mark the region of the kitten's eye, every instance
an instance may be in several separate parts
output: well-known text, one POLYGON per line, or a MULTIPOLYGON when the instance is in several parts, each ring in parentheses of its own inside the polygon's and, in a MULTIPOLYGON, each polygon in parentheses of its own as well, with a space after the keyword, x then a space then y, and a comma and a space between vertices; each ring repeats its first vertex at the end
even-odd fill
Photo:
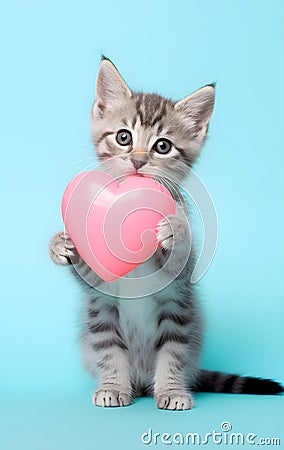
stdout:
POLYGON ((161 139, 157 140, 153 147, 153 148, 156 152, 161 154, 165 154, 169 153, 172 147, 172 143, 169 140, 165 139, 161 139))
POLYGON ((119 145, 125 146, 131 144, 132 142, 132 137, 131 133, 127 130, 119 130, 116 136, 116 141, 117 141, 119 145))

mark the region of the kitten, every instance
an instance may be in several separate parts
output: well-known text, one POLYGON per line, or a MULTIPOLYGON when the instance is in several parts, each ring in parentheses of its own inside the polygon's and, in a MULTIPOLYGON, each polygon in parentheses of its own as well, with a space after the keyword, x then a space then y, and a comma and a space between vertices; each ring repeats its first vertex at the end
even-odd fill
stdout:
MULTIPOLYGON (((197 298, 190 280, 194 265, 193 251, 188 256, 191 240, 187 219, 188 212, 185 204, 179 195, 175 195, 177 213, 161 221, 158 230, 158 238, 162 245, 150 259, 133 271, 130 277, 161 269, 164 277, 170 284, 159 291, 137 298, 135 294, 136 282, 132 285, 134 299, 121 298, 121 280, 106 284, 81 259, 67 234, 63 232, 57 233, 51 240, 49 250, 51 258, 55 263, 63 265, 68 264, 84 288, 85 300, 82 333, 82 352, 85 365, 88 371, 99 380, 99 386, 92 396, 93 404, 101 406, 128 406, 134 397, 142 395, 154 396, 158 408, 174 410, 185 410, 193 407, 193 392, 199 390, 207 391, 241 393, 275 394, 283 391, 282 387, 274 381, 207 371, 199 369, 202 334, 202 323, 197 298), (172 263, 166 264, 170 254, 172 263)), ((155 94, 134 93, 130 90, 111 61, 103 57, 97 77, 96 93, 91 120, 92 135, 99 160, 107 163, 107 171, 115 177, 138 173, 145 176, 150 174, 169 188, 168 177, 175 179, 173 192, 176 193, 177 185, 186 174, 178 169, 181 163, 189 172, 204 143, 214 105, 215 85, 207 85, 180 101, 173 102, 155 94)))

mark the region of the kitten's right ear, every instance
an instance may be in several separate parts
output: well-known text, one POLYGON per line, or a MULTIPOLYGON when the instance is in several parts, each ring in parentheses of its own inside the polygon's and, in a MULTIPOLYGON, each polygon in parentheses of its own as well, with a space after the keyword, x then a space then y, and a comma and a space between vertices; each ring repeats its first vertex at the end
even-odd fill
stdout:
POLYGON ((112 62, 108 58, 103 58, 100 64, 96 84, 96 92, 95 99, 93 107, 93 114, 98 111, 101 116, 103 115, 104 111, 123 98, 128 98, 132 95, 131 91, 112 62))

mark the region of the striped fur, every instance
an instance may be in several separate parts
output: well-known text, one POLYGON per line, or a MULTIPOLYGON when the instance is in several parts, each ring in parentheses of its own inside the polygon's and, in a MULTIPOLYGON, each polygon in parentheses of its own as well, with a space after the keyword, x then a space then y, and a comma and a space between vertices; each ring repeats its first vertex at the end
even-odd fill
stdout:
POLYGON ((227 374, 222 372, 201 370, 194 390, 202 392, 212 392, 223 393, 244 394, 271 395, 279 394, 284 391, 283 387, 278 382, 268 379, 246 376, 241 376, 234 374, 227 374))
MULTIPOLYGON (((142 264, 132 273, 138 277, 162 268, 163 276, 171 282, 167 287, 151 295, 140 298, 125 299, 121 297, 119 281, 112 284, 113 290, 110 295, 102 293, 104 283, 81 259, 68 236, 62 232, 55 235, 51 241, 49 249, 50 255, 55 263, 70 265, 73 273, 80 283, 85 294, 85 302, 82 331, 82 352, 84 364, 89 372, 99 380, 99 386, 93 396, 94 404, 102 406, 127 406, 136 395, 154 395, 158 408, 179 410, 193 408, 192 392, 198 390, 220 392, 249 393, 277 393, 281 391, 281 386, 272 381, 227 375, 216 372, 199 371, 199 359, 201 350, 202 324, 198 303, 193 287, 189 282, 194 262, 193 252, 187 255, 191 243, 188 225, 185 217, 188 213, 185 205, 179 201, 177 184, 187 173, 197 157, 205 140, 214 102, 214 85, 207 86, 179 102, 170 101, 156 94, 133 93, 127 86, 114 66, 109 60, 104 59, 101 64, 97 80, 96 96, 92 112, 92 133, 98 156, 112 175, 120 177, 132 173, 150 174, 171 189, 177 204, 177 214, 162 221, 159 226, 158 237, 162 245, 151 259, 142 264), (133 136, 131 142, 124 146, 119 144, 116 138, 118 130, 125 130, 133 136), (164 138, 173 145, 167 154, 158 153, 156 142, 164 138), (144 159, 142 164, 137 164, 137 156, 143 154, 144 159), (174 178, 175 182, 169 187, 167 177, 174 178), (170 253, 172 257, 171 264, 166 264, 170 253), (186 266, 182 266, 183 260, 187 260, 186 266), (133 158, 134 152, 136 160, 134 165, 133 158), (183 164, 181 171, 179 163, 183 164)), ((132 291, 135 298, 135 283, 132 291)))

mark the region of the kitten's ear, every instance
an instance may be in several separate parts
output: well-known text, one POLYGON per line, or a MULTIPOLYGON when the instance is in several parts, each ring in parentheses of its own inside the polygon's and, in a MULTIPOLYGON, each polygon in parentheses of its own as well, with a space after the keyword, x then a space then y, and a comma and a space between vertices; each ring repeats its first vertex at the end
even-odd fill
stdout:
POLYGON ((95 99, 93 107, 93 114, 97 109, 99 112, 101 116, 106 109, 123 98, 129 98, 132 94, 130 90, 118 71, 114 65, 109 59, 103 58, 100 64, 96 84, 96 92, 95 99))
POLYGON ((189 96, 179 101, 175 105, 175 109, 179 111, 184 114, 185 118, 189 120, 189 126, 197 137, 204 139, 210 121, 214 106, 215 94, 215 85, 214 84, 210 85, 207 85, 196 91, 189 96))

